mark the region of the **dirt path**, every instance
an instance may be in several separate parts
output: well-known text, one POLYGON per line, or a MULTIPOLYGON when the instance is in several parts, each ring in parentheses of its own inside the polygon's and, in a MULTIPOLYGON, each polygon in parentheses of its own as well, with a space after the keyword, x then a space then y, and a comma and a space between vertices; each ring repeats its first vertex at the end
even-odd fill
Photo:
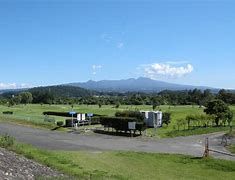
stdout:
MULTIPOLYGON (((210 144, 210 148, 220 151, 228 152, 221 144, 221 138, 224 133, 215 133, 207 135, 199 135, 184 137, 180 137, 156 140, 144 138, 134 138, 114 136, 104 135, 99 134, 89 135, 84 135, 73 133, 60 132, 41 129, 37 129, 5 123, 0 123, 0 134, 8 134, 15 137, 18 141, 34 145, 34 146, 46 149, 57 150, 74 150, 72 151, 81 150, 94 151, 117 150, 132 151, 151 152, 168 153, 183 154, 197 156, 202 156, 204 149, 204 142, 206 137, 209 137, 210 144)), ((235 160, 235 157, 227 156, 215 153, 212 153, 213 157, 231 160, 235 160)))

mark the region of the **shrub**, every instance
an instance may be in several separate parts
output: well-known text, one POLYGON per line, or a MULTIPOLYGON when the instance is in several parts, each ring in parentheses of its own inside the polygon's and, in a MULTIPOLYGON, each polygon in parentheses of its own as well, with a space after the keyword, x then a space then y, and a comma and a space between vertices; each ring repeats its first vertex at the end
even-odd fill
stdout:
POLYGON ((58 121, 57 124, 57 126, 62 127, 64 123, 63 121, 58 121))
POLYGON ((95 117, 91 117, 91 124, 100 124, 100 116, 93 116, 95 117))
POLYGON ((5 114, 9 114, 12 115, 14 113, 11 111, 5 111, 1 113, 5 114))
POLYGON ((167 125, 167 127, 169 123, 170 125, 171 119, 171 113, 169 112, 164 112, 162 116, 162 123, 167 125))
MULTIPOLYGON (((51 111, 50 111, 43 112, 43 115, 48 115, 59 116, 66 117, 70 117, 72 116, 68 113, 70 112, 57 112, 51 111)), ((76 114, 75 114, 74 117, 78 115, 76 114)))
POLYGON ((73 123, 72 124, 72 119, 66 119, 65 122, 65 126, 68 127, 72 127, 73 123))
POLYGON ((125 117, 136 118, 136 122, 142 122, 144 121, 144 117, 142 113, 138 111, 119 111, 115 113, 115 116, 118 117, 125 117))
POLYGON ((0 147, 6 148, 11 147, 12 147, 15 141, 16 140, 12 137, 6 134, 5 135, 0 137, 0 147))
POLYGON ((212 126, 214 119, 215 119, 213 115, 199 114, 200 115, 196 114, 194 115, 187 115, 185 120, 186 120, 188 125, 188 129, 190 129, 191 126, 204 127, 208 127, 210 123, 212 126))

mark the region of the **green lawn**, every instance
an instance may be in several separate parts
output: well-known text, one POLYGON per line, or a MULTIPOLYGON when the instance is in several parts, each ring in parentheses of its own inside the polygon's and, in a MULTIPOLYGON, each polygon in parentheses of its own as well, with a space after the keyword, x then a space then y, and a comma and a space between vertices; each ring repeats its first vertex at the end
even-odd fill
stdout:
POLYGON ((231 179, 235 178, 235 162, 231 161, 197 158, 189 156, 179 155, 160 154, 150 153, 124 152, 118 151, 98 152, 87 152, 55 151, 50 151, 40 150, 31 146, 19 144, 21 145, 14 145, 13 149, 18 153, 25 155, 27 157, 38 161, 65 173, 80 179, 141 179, 161 179, 165 180, 172 179, 172 180, 179 179, 183 179, 187 180, 194 179, 202 180, 231 179))
POLYGON ((235 154, 235 145, 231 145, 229 148, 230 152, 234 154, 235 154))
MULTIPOLYGON (((0 115, 0 120, 16 121, 22 123, 35 125, 39 126, 43 125, 45 127, 52 128, 56 125, 45 123, 44 122, 45 115, 41 114, 45 111, 57 111, 62 112, 60 111, 66 112, 71 111, 71 105, 47 105, 31 104, 29 105, 19 105, 11 107, 0 105, 0 115), (12 111, 15 113, 12 115, 3 115, 1 112, 4 111, 12 111)), ((147 134, 151 136, 164 137, 184 136, 196 134, 201 134, 219 131, 226 131, 230 128, 224 127, 220 127, 200 128, 193 130, 185 130, 181 129, 180 131, 176 130, 176 119, 183 118, 190 114, 202 114, 204 109, 197 106, 169 106, 165 105, 159 107, 160 110, 165 111, 171 112, 172 116, 171 117, 172 119, 170 125, 167 127, 165 126, 161 128, 157 129, 157 135, 152 129, 148 129, 147 134)), ((132 106, 122 105, 117 109, 112 106, 108 105, 104 105, 100 108, 96 105, 74 105, 73 110, 77 112, 84 113, 89 113, 89 112, 97 114, 113 116, 116 111, 129 110, 152 110, 152 106, 143 105, 137 106, 132 106)), ((53 118, 57 121, 63 121, 67 118, 61 117, 52 116, 49 118, 53 118)), ((231 106, 231 108, 235 115, 235 106, 231 106)), ((234 115, 233 123, 235 123, 235 117, 234 115)))

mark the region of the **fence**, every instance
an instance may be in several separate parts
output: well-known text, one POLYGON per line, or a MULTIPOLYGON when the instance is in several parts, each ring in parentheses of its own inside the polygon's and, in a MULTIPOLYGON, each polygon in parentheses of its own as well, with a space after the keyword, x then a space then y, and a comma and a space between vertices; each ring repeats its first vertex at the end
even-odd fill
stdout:
POLYGON ((225 152, 216 150, 209 148, 209 138, 207 137, 205 141, 205 149, 203 157, 209 157, 210 152, 213 152, 225 155, 233 157, 235 157, 235 155, 233 154, 232 154, 225 152))

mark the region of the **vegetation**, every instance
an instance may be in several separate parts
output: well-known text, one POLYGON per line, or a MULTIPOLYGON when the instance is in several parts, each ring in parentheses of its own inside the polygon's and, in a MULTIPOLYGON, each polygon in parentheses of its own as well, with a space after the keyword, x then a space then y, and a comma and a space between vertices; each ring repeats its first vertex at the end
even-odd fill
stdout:
POLYGON ((167 125, 168 126, 170 124, 171 120, 171 113, 169 112, 163 112, 162 117, 162 123, 167 125))
POLYGON ((119 152, 121 151, 113 152, 112 151, 106 152, 85 152, 77 151, 79 152, 63 151, 49 151, 38 149, 29 145, 21 144, 15 144, 8 149, 10 149, 31 159, 41 162, 41 163, 56 169, 64 173, 79 179, 157 179, 203 179, 207 180, 226 179, 232 179, 235 175, 235 162, 222 160, 197 158, 189 156, 179 155, 160 154, 136 152, 119 152))
POLYGON ((5 148, 9 148, 13 146, 15 142, 15 139, 12 137, 6 134, 4 136, 0 136, 0 147, 5 148))
POLYGON ((229 150, 232 152, 230 153, 234 153, 235 155, 235 145, 231 145, 229 148, 229 150))
POLYGON ((233 114, 230 110, 227 104, 226 104, 221 100, 212 100, 207 103, 206 107, 207 108, 203 111, 210 115, 214 115, 215 117, 215 122, 218 127, 220 121, 224 121, 223 123, 224 125, 226 120, 230 126, 230 124, 233 118, 233 114))
POLYGON ((122 105, 152 105, 151 109, 155 110, 157 108, 161 105, 195 105, 204 106, 210 101, 215 99, 219 99, 230 105, 235 105, 235 95, 234 91, 227 91, 222 89, 218 93, 207 90, 202 91, 198 89, 191 90, 177 91, 172 91, 166 90, 159 92, 146 93, 138 92, 128 92, 124 93, 110 92, 99 92, 88 90, 82 88, 70 86, 49 86, 47 87, 40 87, 29 89, 27 92, 21 91, 6 92, 0 95, 0 104, 6 104, 6 102, 10 106, 26 102, 24 98, 22 100, 22 95, 32 93, 32 99, 29 98, 27 103, 30 103, 31 101, 36 104, 75 104, 98 105, 101 109, 102 105, 112 105, 117 108, 122 105))
POLYGON ((127 110, 123 111, 117 111, 115 114, 116 117, 125 117, 136 118, 136 122, 143 122, 144 120, 144 116, 138 111, 134 111, 127 110))

